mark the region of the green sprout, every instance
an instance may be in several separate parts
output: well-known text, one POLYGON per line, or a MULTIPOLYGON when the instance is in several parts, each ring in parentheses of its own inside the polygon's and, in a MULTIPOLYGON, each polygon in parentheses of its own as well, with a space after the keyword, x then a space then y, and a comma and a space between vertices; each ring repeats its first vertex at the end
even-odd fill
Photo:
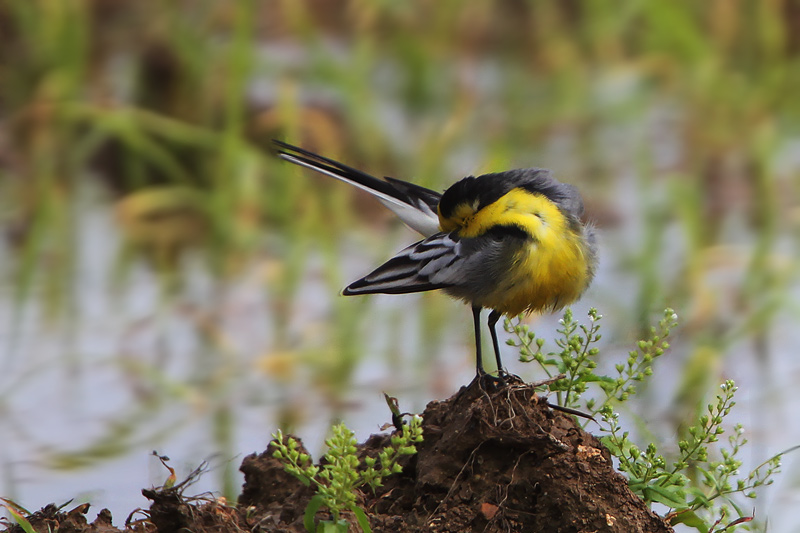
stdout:
POLYGON ((298 442, 292 437, 285 438, 280 430, 273 434, 271 445, 275 448, 273 456, 284 463, 286 471, 296 477, 306 486, 315 486, 316 492, 306 509, 304 523, 308 533, 347 533, 348 524, 341 515, 348 510, 354 514, 359 525, 365 533, 371 532, 366 514, 357 504, 359 488, 366 485, 374 492, 382 483, 384 478, 402 471, 399 460, 403 456, 417 453, 415 443, 422 442, 422 418, 415 414, 409 423, 402 426, 402 430, 391 437, 390 445, 382 449, 376 458, 364 457, 364 469, 358 457, 354 433, 341 423, 332 428, 333 436, 325 442, 328 449, 321 466, 314 465, 309 455, 300 451, 298 442), (332 516, 332 521, 322 521, 315 525, 314 519, 317 512, 322 507, 328 508, 332 516))

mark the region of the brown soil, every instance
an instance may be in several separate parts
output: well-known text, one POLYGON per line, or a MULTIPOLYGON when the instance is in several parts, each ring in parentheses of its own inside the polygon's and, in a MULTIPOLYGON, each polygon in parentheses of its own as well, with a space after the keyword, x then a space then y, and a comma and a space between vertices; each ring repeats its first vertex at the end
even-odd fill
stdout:
MULTIPOLYGON (((424 440, 415 456, 406 456, 403 473, 388 478, 377 494, 365 493, 360 503, 368 515, 374 532, 492 533, 521 532, 580 532, 659 533, 673 530, 628 489, 625 479, 614 471, 609 453, 595 437, 583 431, 568 414, 551 410, 527 385, 515 384, 490 393, 473 384, 446 401, 431 401, 424 413, 424 440)), ((313 492, 285 471, 269 450, 246 457, 241 467, 246 480, 237 506, 224 502, 185 498, 184 487, 142 491, 154 504, 137 520, 129 519, 125 530, 169 532, 184 531, 255 531, 301 533, 304 510, 313 492)), ((104 509, 93 523, 87 525, 85 505, 63 514, 50 506, 29 517, 37 531, 88 532, 120 531, 111 526, 110 514, 104 509)), ((360 454, 373 456, 388 443, 390 435, 373 435, 360 448, 360 454)), ((17 525, 8 531, 22 532, 17 525)))

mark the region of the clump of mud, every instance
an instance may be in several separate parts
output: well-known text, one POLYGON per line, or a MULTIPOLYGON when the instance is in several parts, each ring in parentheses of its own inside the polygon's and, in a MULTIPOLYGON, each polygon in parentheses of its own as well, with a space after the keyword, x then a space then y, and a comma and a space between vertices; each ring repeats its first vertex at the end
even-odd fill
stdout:
MULTIPOLYGON (((447 400, 430 402, 423 414, 424 442, 417 445, 418 454, 404 457, 403 473, 388 478, 376 494, 366 491, 360 502, 375 533, 403 532, 462 533, 468 532, 573 533, 584 532, 659 533, 673 530, 628 489, 625 479, 613 469, 610 455, 596 438, 582 430, 570 415, 550 409, 527 384, 513 384, 489 393, 474 383, 447 400)), ((272 457, 272 449, 246 457, 241 467, 246 482, 236 507, 221 501, 188 501, 179 488, 143 491, 154 502, 144 519, 127 523, 126 530, 172 532, 184 529, 194 531, 251 531, 303 533, 303 511, 314 493, 283 470, 282 464, 272 457)), ((389 443, 390 435, 373 435, 360 447, 359 454, 374 456, 389 443)), ((70 526, 69 531, 112 531, 109 515, 81 527, 70 526)))
MULTIPOLYGON (((69 511, 64 511, 53 504, 49 504, 26 518, 34 529, 38 532, 46 532, 57 531, 61 533, 69 533, 90 531, 100 533, 114 533, 120 531, 112 526, 112 515, 107 509, 103 509, 92 523, 88 523, 85 516, 90 506, 86 504, 79 505, 69 511)), ((24 529, 20 526, 15 524, 5 530, 11 533, 24 533, 24 529)))

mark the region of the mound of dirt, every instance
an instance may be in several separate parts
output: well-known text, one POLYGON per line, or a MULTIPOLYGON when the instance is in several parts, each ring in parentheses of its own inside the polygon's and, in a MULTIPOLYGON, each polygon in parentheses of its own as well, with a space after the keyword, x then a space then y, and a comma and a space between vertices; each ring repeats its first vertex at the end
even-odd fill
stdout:
MULTIPOLYGON (((535 394, 532 386, 516 383, 489 393, 474 383, 447 400, 430 402, 423 414, 424 441, 417 445, 418 454, 404 457, 403 472, 388 478, 376 494, 365 491, 360 502, 375 533, 404 532, 463 533, 467 532, 574 533, 582 532, 659 533, 673 530, 628 489, 625 479, 614 471, 610 455, 597 439, 580 428, 570 415, 553 410, 535 394)), ((202 531, 251 531, 303 533, 303 513, 314 492, 284 470, 282 464, 272 457, 272 448, 245 458, 241 467, 246 479, 237 507, 222 501, 191 501, 184 497, 181 488, 142 491, 153 503, 145 519, 127 523, 126 530, 170 532, 181 530, 202 531)), ((110 516, 104 515, 91 524, 73 518, 68 531, 110 531, 110 516)), ((358 448, 361 455, 374 457, 389 443, 390 435, 374 435, 358 448)), ((66 523, 48 523, 53 528, 66 523)))
MULTIPOLYGON (((366 494, 363 503, 375 532, 548 532, 665 532, 673 530, 628 489, 625 479, 614 471, 609 453, 596 438, 582 430, 569 415, 551 409, 526 385, 512 385, 489 394, 474 383, 448 400, 431 402, 423 413, 424 441, 417 446, 418 454, 406 458, 402 473, 387 479, 376 495, 366 494)), ((284 472, 280 463, 268 451, 247 457, 242 466, 246 481, 240 505, 254 507, 256 516, 270 516, 278 531, 302 532, 302 514, 312 494, 302 484, 284 472)), ((374 456, 389 443, 390 435, 374 435, 362 446, 361 454, 374 456)))

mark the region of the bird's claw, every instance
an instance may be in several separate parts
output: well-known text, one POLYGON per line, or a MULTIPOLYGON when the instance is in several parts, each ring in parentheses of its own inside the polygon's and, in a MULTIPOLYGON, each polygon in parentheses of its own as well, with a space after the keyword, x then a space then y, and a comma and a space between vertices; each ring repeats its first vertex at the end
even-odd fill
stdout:
POLYGON ((511 375, 501 369, 498 372, 496 376, 483 371, 484 372, 479 371, 476 377, 481 388, 484 390, 495 392, 508 384, 508 380, 511 375))

